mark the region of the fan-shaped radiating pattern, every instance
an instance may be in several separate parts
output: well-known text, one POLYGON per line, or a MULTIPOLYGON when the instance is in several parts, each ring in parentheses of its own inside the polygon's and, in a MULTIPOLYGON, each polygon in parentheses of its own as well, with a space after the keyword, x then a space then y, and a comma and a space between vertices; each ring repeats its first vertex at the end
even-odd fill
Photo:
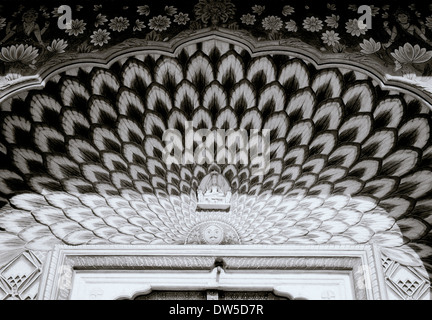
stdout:
POLYGON ((6 204, 0 212, 0 239, 5 249, 50 249, 56 242, 74 245, 102 243, 154 244, 158 243, 183 244, 196 226, 207 221, 220 221, 234 228, 241 244, 328 243, 346 244, 376 242, 388 248, 409 244, 426 260, 431 254, 430 243, 432 171, 431 120, 429 107, 411 97, 382 90, 373 80, 362 77, 359 81, 355 72, 333 68, 318 70, 303 61, 285 56, 250 57, 247 52, 238 52, 228 46, 215 47, 211 50, 183 50, 178 58, 144 55, 115 64, 109 69, 79 70, 76 76, 61 75, 58 82, 49 81, 43 91, 30 91, 26 98, 16 98, 3 107, 0 125, 0 190, 6 204), (251 163, 219 163, 213 166, 230 182, 233 193, 230 212, 209 213, 197 212, 196 191, 201 180, 210 170, 209 164, 166 164, 163 160, 164 145, 163 136, 167 129, 177 129, 184 136, 187 121, 191 122, 195 131, 223 129, 270 130, 270 168, 264 176, 253 175, 251 163))

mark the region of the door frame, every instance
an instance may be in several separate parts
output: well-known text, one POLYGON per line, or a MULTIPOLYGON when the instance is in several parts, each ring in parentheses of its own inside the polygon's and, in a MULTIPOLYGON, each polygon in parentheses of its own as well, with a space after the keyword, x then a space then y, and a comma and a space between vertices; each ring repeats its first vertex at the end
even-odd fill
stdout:
MULTIPOLYGON (((39 292, 39 299, 50 300, 89 299, 131 299, 138 295, 146 294, 154 290, 194 290, 199 289, 269 291, 289 298, 324 299, 333 297, 317 296, 315 291, 319 289, 318 283, 322 280, 322 289, 328 288, 328 283, 351 291, 351 297, 344 295, 341 299, 387 299, 386 287, 382 268, 380 264, 381 258, 379 251, 373 244, 361 245, 225 245, 214 246, 198 245, 173 246, 169 245, 142 246, 126 245, 57 246, 47 260, 39 292), (296 284, 304 287, 308 293, 301 297, 297 297, 293 290, 296 284), (216 258, 223 258, 223 267, 215 267, 216 258), (81 288, 78 293, 77 286, 81 288)), ((333 298, 341 298, 336 294, 333 298)))

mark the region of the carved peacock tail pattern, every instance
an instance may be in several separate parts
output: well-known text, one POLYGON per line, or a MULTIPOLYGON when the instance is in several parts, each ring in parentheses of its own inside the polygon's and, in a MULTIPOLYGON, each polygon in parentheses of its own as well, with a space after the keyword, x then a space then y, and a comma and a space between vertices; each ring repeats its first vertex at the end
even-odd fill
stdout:
POLYGON ((412 248, 430 269, 431 244, 432 168, 431 111, 425 103, 405 93, 382 89, 376 81, 358 72, 340 68, 317 68, 312 64, 287 55, 252 56, 245 49, 218 41, 206 41, 184 47, 176 57, 160 54, 144 54, 121 59, 108 68, 90 67, 77 68, 53 77, 42 90, 34 90, 3 103, 0 124, 0 189, 4 204, 0 212, 0 237, 2 260, 7 260, 24 250, 50 250, 57 244, 79 245, 90 244, 185 244, 195 227, 210 221, 230 226, 236 233, 232 243, 251 244, 345 244, 376 243, 392 252, 397 248, 412 248), (184 134, 186 121, 192 122, 195 129, 270 129, 270 170, 264 175, 252 175, 252 164, 166 164, 163 160, 163 134, 168 129, 175 129, 184 134), (232 189, 230 212, 197 212, 197 190, 200 180, 212 170, 216 170, 226 178, 232 189))

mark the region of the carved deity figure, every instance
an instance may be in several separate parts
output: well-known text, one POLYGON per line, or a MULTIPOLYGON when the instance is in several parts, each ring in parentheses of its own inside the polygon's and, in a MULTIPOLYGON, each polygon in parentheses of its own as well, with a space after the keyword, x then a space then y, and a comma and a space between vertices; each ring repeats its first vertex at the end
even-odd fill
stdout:
POLYGON ((383 27, 386 32, 390 37, 389 41, 387 43, 383 43, 383 48, 396 48, 401 45, 407 42, 412 44, 424 42, 425 43, 432 47, 432 42, 425 36, 426 28, 425 24, 420 20, 418 20, 419 26, 414 22, 413 22, 409 13, 403 10, 398 9, 394 14, 395 22, 391 27, 388 21, 384 21, 383 27))
POLYGON ((198 199, 198 209, 209 210, 225 210, 229 209, 230 205, 231 197, 231 189, 228 182, 222 175, 215 171, 213 171, 202 179, 197 193, 198 199))
POLYGON ((227 188, 230 188, 224 177, 216 172, 211 172, 210 176, 206 176, 203 180, 198 191, 198 203, 229 203, 231 196, 231 191, 227 188))
POLYGON ((25 11, 22 17, 22 23, 14 25, 10 21, 6 27, 6 36, 0 41, 0 45, 2 45, 12 38, 16 42, 20 42, 30 44, 44 48, 45 45, 42 39, 42 35, 46 32, 50 24, 48 21, 47 21, 41 30, 37 22, 38 16, 37 10, 32 9, 25 11))

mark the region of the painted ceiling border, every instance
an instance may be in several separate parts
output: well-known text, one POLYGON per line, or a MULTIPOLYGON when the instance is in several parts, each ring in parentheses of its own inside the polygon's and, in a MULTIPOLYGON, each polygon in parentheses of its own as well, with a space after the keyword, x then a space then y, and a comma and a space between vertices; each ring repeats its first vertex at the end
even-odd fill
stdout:
POLYGON ((123 59, 144 54, 159 54, 171 57, 176 57, 184 47, 198 43, 213 40, 225 41, 230 44, 239 46, 248 51, 251 56, 255 57, 272 54, 278 54, 287 55, 304 60, 313 64, 316 69, 335 68, 343 68, 365 74, 377 82, 382 89, 392 90, 411 95, 420 99, 432 109, 432 92, 403 77, 395 77, 380 71, 380 64, 376 60, 369 58, 369 63, 361 63, 354 61, 358 54, 354 53, 340 53, 324 54, 312 46, 302 42, 297 38, 269 41, 259 41, 247 31, 238 31, 219 27, 202 29, 195 31, 183 31, 169 41, 151 41, 140 39, 129 39, 108 49, 101 58, 101 53, 76 54, 65 56, 50 60, 38 75, 20 77, 10 81, 8 86, 0 87, 0 103, 24 92, 36 89, 43 89, 48 81, 57 75, 75 68, 92 67, 110 68, 113 64, 123 59))

